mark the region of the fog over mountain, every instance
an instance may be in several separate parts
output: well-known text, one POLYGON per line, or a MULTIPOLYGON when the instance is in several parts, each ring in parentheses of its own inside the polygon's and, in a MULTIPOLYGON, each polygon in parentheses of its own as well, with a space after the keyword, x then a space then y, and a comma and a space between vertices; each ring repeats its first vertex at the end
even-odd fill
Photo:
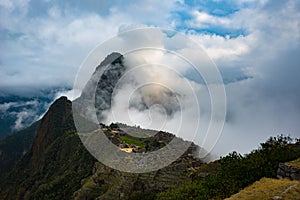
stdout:
MULTIPOLYGON (((38 2, 34 1, 4 1, 0 3, 1 22, 0 87, 0 95, 10 91, 17 95, 39 90, 40 88, 67 87, 72 87, 79 67, 88 54, 96 45, 105 41, 112 36, 120 34, 132 29, 155 26, 174 29, 197 42, 204 49, 220 70, 225 84, 227 103, 227 112, 225 125, 220 138, 213 151, 217 154, 225 154, 230 151, 247 152, 270 136, 282 133, 294 136, 299 136, 300 102, 299 56, 300 52, 300 28, 299 24, 300 12, 300 2, 296 0, 278 1, 245 0, 241 1, 144 1, 126 2, 120 1, 79 3, 48 1, 38 2)), ((177 111, 177 101, 167 89, 159 86, 149 86, 137 90, 130 100, 129 104, 132 116, 137 116, 134 120, 137 124, 141 113, 157 103, 162 103, 167 107, 166 112, 168 120, 176 119, 177 111), (152 93, 147 92, 155 90, 159 97, 153 102, 152 93)), ((178 45, 183 41, 169 42, 162 34, 158 34, 155 38, 123 37, 120 42, 129 48, 134 46, 141 41, 147 41, 158 46, 177 51, 178 45)), ((105 57, 115 51, 112 44, 106 52, 95 57, 90 69, 82 73, 82 87, 89 80, 95 69, 105 57)), ((135 84, 124 82, 120 91, 114 94, 113 109, 123 113, 125 107, 115 102, 120 102, 124 97, 122 92, 135 84)), ((201 87, 201 82, 190 70, 182 74, 196 88, 204 90, 202 94, 206 97, 207 91, 201 87)), ((75 100, 84 88, 75 86, 72 91, 59 92, 57 96, 65 94, 75 100)), ((171 81, 180 89, 182 78, 170 73, 164 73, 168 76, 158 76, 171 81)), ((139 63, 144 61, 134 58, 130 58, 124 54, 124 63, 134 62, 139 63)), ((202 111, 204 115, 203 122, 207 127, 209 116, 205 116, 207 107, 203 106, 202 111)), ((159 106, 154 106, 151 112, 155 114, 163 112, 159 106)), ((167 57, 164 62, 177 69, 171 58, 167 57)), ((106 122, 112 121, 112 113, 106 113, 106 122)), ((29 100, 31 109, 35 109, 35 101, 29 100)), ((0 108, 4 110, 11 104, 3 104, 0 108)), ((133 74, 139 83, 138 77, 142 79, 146 77, 133 74)), ((153 67, 153 74, 157 74, 157 68, 153 67)), ((140 70, 141 74, 147 74, 147 72, 140 70)), ((157 116, 158 122, 163 121, 157 116)), ((19 124, 17 119, 13 124, 19 124)), ((156 55, 150 58, 156 59, 156 55)))
MULTIPOLYGON (((285 72, 281 59, 290 57, 289 69, 297 71, 297 58, 294 54, 299 51, 297 47, 291 47, 291 49, 285 49, 286 54, 281 56, 276 56, 259 60, 255 60, 250 58, 257 56, 257 52, 250 52, 241 58, 254 67, 243 68, 249 78, 241 79, 234 79, 225 85, 227 100, 227 112, 225 124, 221 137, 213 152, 218 155, 227 153, 233 150, 237 150, 246 153, 256 144, 262 141, 270 135, 274 135, 284 133, 295 137, 298 135, 299 103, 299 93, 293 85, 289 86, 291 81, 298 82, 295 73, 282 77, 271 73, 282 71, 280 74, 288 74, 291 72, 285 72), (288 90, 294 90, 293 94, 288 90), (277 92, 284 92, 282 95, 277 92)), ((140 81, 159 81, 164 80, 164 83, 176 90, 183 91, 188 91, 180 81, 188 81, 193 85, 193 89, 199 94, 200 109, 202 122, 200 127, 204 129, 208 126, 210 118, 210 108, 209 95, 202 81, 189 76, 183 69, 184 64, 179 61, 174 62, 168 54, 154 52, 140 51, 142 52, 124 55, 119 63, 124 67, 123 72, 119 75, 120 81, 112 85, 110 96, 108 100, 111 104, 103 110, 104 114, 101 119, 108 123, 119 121, 133 125, 150 126, 155 129, 159 129, 163 127, 166 130, 176 133, 179 118, 176 112, 177 108, 176 98, 172 98, 173 94, 168 92, 161 86, 151 86, 139 88, 137 86, 140 81), (167 63, 182 73, 183 77, 172 73, 162 66, 146 65, 149 63, 167 63), (144 66, 137 70, 134 68, 134 73, 130 73, 129 69, 135 66, 144 66), (162 106, 149 109, 154 102, 162 106)), ((195 139, 195 142, 201 146, 203 134, 199 134, 201 138, 194 138, 189 133, 194 132, 192 130, 184 132, 181 136, 190 140, 195 139)), ((189 127, 194 115, 187 114, 184 126, 189 127)), ((169 37, 161 36, 161 39, 151 41, 162 41, 162 43, 151 43, 151 45, 165 45, 164 41, 169 37)), ((94 59, 89 64, 89 69, 94 70, 99 59, 94 59)), ((103 79, 99 77, 94 79, 101 85, 103 79)), ((280 51, 272 50, 274 55, 281 54, 282 48, 280 51)), ((267 47, 261 44, 257 51, 267 47)), ((189 95, 183 95, 180 97, 183 101, 185 96, 191 97, 189 95)), ((184 105, 193 105, 185 100, 184 105)), ((110 78, 115 77, 112 72, 110 78)), ((96 53, 92 57, 96 57, 96 53)))

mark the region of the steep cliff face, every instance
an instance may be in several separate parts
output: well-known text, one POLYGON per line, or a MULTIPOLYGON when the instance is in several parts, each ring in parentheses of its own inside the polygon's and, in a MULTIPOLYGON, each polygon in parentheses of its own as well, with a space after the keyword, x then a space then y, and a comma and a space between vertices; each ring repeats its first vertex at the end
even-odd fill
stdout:
POLYGON ((38 129, 36 135, 32 148, 32 164, 35 165, 39 164, 43 160, 43 155, 47 147, 56 139, 63 134, 65 130, 71 130, 69 131, 75 130, 72 119, 72 111, 71 102, 65 97, 61 97, 54 102, 50 107, 48 111, 42 119, 38 129))
POLYGON ((75 131, 72 115, 71 102, 65 97, 61 97, 52 104, 48 111, 42 119, 39 126, 31 149, 21 158, 13 169, 0 184, 0 188, 1 194, 0 199, 68 199, 76 190, 80 188, 80 180, 90 175, 95 161, 91 155, 86 151, 75 131))
POLYGON ((103 112, 111 108, 111 100, 114 88, 122 75, 125 71, 126 68, 123 63, 123 56, 119 53, 114 52, 109 55, 99 64, 89 80, 82 91, 81 96, 77 99, 73 101, 73 111, 80 114, 88 119, 91 119, 96 122, 100 121, 101 123, 104 119, 103 112), (97 117, 91 115, 91 113, 97 112, 97 117))

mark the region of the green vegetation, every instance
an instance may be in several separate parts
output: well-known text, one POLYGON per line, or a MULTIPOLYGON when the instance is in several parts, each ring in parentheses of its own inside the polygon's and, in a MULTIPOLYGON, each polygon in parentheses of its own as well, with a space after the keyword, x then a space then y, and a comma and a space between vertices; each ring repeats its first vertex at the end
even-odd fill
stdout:
POLYGON ((239 199, 247 200, 268 199, 275 199, 276 197, 279 199, 295 199, 295 197, 299 196, 300 190, 300 182, 298 181, 293 181, 286 179, 279 179, 263 178, 248 187, 247 187, 238 193, 227 199, 228 200, 241 200, 239 199))
MULTIPOLYGON (((31 161, 30 153, 21 158, 14 170, 9 174, 8 178, 12 182, 6 182, 6 188, 10 190, 6 199, 19 199, 14 195, 25 195, 27 188, 30 188, 30 192, 26 199, 65 199, 72 196, 74 192, 80 188, 82 179, 91 175, 91 171, 95 160, 83 146, 77 135, 73 132, 66 132, 49 145, 43 154, 39 163, 38 166, 28 165, 31 161)), ((1 187, 4 187, 5 182, 0 184, 1 187)))
POLYGON ((298 158, 300 154, 299 144, 291 144, 291 138, 281 135, 276 137, 272 137, 264 143, 262 143, 260 148, 251 152, 250 154, 243 156, 235 152, 232 153, 227 156, 220 159, 220 166, 216 175, 210 175, 202 179, 197 179, 190 183, 175 189, 170 189, 165 192, 158 194, 158 199, 222 199, 228 197, 238 192, 243 188, 264 177, 268 177, 272 178, 276 177, 276 173, 279 162, 286 162, 298 158))
POLYGON ((145 148, 146 146, 145 144, 138 140, 125 136, 120 136, 120 139, 127 144, 132 145, 138 146, 142 148, 145 148))
POLYGON ((32 145, 34 139, 35 133, 39 125, 40 121, 37 121, 30 126, 22 130, 13 133, 0 140, 0 173, 6 172, 12 169, 14 165, 15 165, 17 161, 24 153, 28 152, 32 145))

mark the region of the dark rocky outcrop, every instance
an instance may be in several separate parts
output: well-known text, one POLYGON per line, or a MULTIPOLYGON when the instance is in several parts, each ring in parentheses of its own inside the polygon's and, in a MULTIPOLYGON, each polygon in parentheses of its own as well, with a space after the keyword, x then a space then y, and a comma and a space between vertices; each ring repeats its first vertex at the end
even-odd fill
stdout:
POLYGON ((277 178, 286 178, 292 180, 300 180, 300 169, 296 167, 287 165, 288 164, 280 163, 279 162, 279 166, 277 172, 277 178))
POLYGON ((80 114, 86 118, 96 122, 98 121, 102 122, 104 118, 102 112, 110 109, 111 105, 111 100, 114 89, 121 76, 122 76, 125 70, 125 67, 123 63, 123 56, 119 53, 114 52, 109 55, 99 64, 89 80, 82 91, 81 96, 73 101, 73 111, 80 114), (98 120, 90 113, 95 113, 96 111, 98 120))

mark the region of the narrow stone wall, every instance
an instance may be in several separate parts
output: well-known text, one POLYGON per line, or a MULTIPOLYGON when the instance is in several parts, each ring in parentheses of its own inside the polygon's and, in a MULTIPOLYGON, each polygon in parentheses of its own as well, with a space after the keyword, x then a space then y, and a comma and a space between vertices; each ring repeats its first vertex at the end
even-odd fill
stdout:
POLYGON ((300 169, 297 168, 292 166, 287 165, 283 163, 279 163, 279 166, 277 172, 277 178, 287 178, 291 180, 300 180, 300 169))

